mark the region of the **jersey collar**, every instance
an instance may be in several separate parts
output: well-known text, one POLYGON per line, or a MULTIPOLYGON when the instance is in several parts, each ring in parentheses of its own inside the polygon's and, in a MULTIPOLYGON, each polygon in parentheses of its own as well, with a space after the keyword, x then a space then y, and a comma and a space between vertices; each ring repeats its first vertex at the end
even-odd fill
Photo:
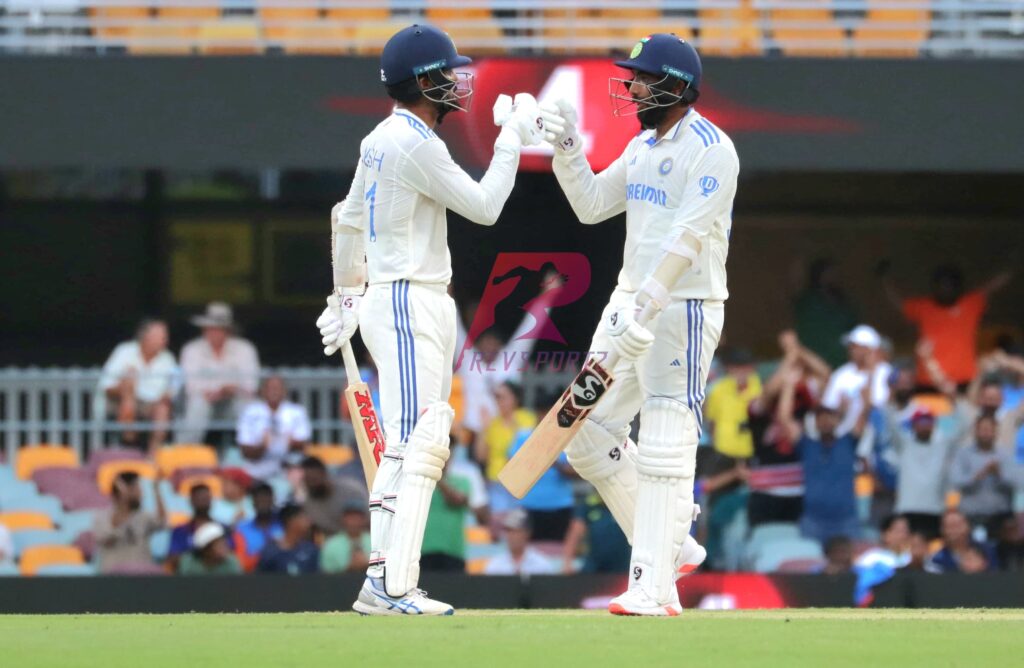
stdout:
POLYGON ((644 131, 651 134, 644 141, 648 146, 652 147, 664 141, 675 141, 678 137, 682 129, 700 118, 699 114, 692 106, 668 133, 666 133, 660 140, 656 139, 654 130, 644 131))

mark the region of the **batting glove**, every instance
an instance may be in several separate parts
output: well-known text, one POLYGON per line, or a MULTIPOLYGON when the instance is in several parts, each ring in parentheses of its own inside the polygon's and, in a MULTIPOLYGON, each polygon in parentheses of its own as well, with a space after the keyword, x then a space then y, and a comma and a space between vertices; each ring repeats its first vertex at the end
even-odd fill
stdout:
POLYGON ((622 308, 611 313, 605 323, 605 330, 609 336, 612 347, 621 360, 634 361, 642 357, 649 349, 653 343, 655 337, 651 332, 636 321, 633 308, 622 308))
POLYGON ((577 112, 570 102, 562 97, 553 103, 545 103, 539 107, 545 130, 545 141, 566 153, 575 153, 583 147, 577 128, 578 116, 577 112))
POLYGON ((527 93, 518 93, 513 101, 508 95, 499 95, 493 109, 494 119, 495 124, 503 128, 503 132, 499 136, 499 144, 503 139, 502 135, 513 134, 518 137, 521 146, 528 146, 540 144, 544 138, 544 124, 535 98, 527 93))
POLYGON ((327 298, 327 306, 315 323, 322 337, 325 355, 331 356, 350 340, 358 326, 358 312, 360 297, 352 295, 339 296, 334 293, 327 298))

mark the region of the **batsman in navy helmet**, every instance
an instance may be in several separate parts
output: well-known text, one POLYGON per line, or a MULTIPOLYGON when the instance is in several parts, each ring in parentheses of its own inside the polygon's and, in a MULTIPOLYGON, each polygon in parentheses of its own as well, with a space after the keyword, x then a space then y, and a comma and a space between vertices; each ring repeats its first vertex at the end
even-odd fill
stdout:
POLYGON ((494 107, 494 121, 500 128, 491 163, 479 183, 457 166, 435 129, 447 112, 468 110, 473 95, 472 73, 458 71, 471 63, 443 31, 428 25, 413 25, 396 33, 384 47, 380 70, 382 83, 396 107, 347 158, 356 168, 349 195, 332 210, 333 290, 317 323, 327 356, 348 344, 357 327, 378 370, 381 420, 387 444, 370 491, 371 551, 366 579, 353 608, 364 615, 452 615, 452 606, 430 598, 418 587, 420 549, 432 493, 448 458, 449 433, 454 413, 446 401, 450 394, 456 338, 456 308, 446 291, 452 275, 446 215, 448 208, 475 224, 494 225, 513 187, 522 146, 543 141, 543 126, 536 100, 528 94, 500 95, 494 107))
POLYGON ((610 78, 609 89, 615 116, 636 114, 643 128, 614 162, 598 175, 591 169, 577 127, 578 113, 565 98, 541 106, 548 141, 554 146, 553 171, 582 224, 595 224, 625 212, 626 234, 622 270, 589 350, 616 352, 619 360, 613 372, 615 382, 566 448, 570 463, 597 489, 633 546, 628 590, 609 603, 612 614, 676 616, 681 610, 674 580, 698 568, 707 553, 688 533, 700 510, 693 498, 696 451, 702 427, 702 409, 709 366, 724 323, 724 302, 728 295, 725 269, 739 165, 734 146, 724 131, 696 110, 703 75, 700 57, 690 44, 673 34, 651 34, 635 44, 628 59, 614 62, 629 75, 610 78), (639 411, 642 423, 636 445, 630 439, 630 426, 639 411), (644 323, 637 320, 641 308, 652 304, 656 315, 644 323))

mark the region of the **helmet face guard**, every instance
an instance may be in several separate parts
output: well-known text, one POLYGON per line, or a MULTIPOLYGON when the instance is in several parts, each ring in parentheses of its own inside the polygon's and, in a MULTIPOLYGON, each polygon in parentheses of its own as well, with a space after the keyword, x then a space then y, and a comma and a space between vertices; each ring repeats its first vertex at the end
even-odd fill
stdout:
POLYGON ((636 82, 636 71, 632 79, 625 79, 613 77, 609 78, 609 96, 611 100, 613 109, 613 115, 618 116, 642 115, 644 111, 656 108, 665 108, 673 106, 688 97, 686 93, 692 82, 682 80, 685 86, 682 92, 678 94, 666 89, 675 85, 679 78, 666 74, 658 81, 644 84, 650 93, 647 97, 638 99, 633 97, 630 91, 631 86, 636 82))
POLYGON ((441 105, 445 112, 453 110, 470 111, 474 89, 474 75, 469 72, 454 72, 450 70, 433 69, 425 73, 430 81, 430 85, 426 87, 420 84, 421 91, 426 98, 441 105))

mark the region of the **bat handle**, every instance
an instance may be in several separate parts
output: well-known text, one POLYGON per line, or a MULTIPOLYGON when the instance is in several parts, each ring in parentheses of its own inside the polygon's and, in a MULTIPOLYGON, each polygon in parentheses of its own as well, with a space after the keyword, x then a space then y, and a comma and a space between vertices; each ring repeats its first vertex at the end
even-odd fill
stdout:
POLYGON ((348 384, 361 383, 361 379, 358 366, 351 346, 351 342, 347 340, 342 347, 342 355, 348 384))

